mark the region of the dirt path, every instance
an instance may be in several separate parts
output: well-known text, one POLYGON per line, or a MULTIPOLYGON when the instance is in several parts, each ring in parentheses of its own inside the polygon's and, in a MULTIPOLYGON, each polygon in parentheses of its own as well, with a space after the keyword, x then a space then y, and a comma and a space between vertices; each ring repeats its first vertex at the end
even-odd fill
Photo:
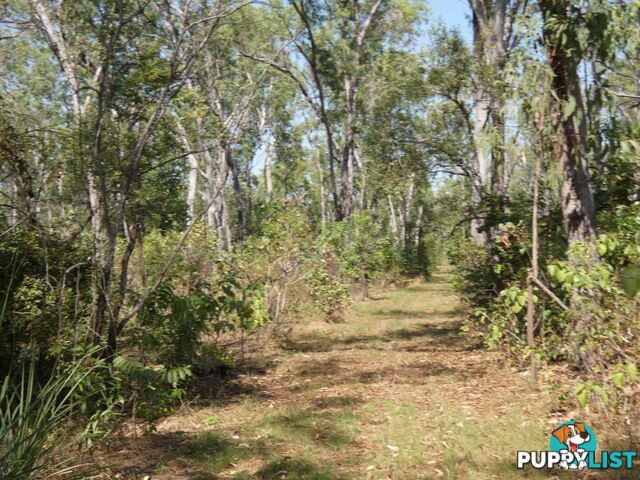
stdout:
MULTIPOLYGON (((183 479, 287 479, 291 480, 386 479, 403 480, 441 478, 456 479, 483 479, 534 478, 536 474, 514 470, 515 450, 544 449, 548 441, 547 397, 542 393, 531 393, 524 376, 511 370, 492 352, 465 349, 465 340, 458 333, 463 311, 443 273, 429 283, 417 283, 356 305, 344 324, 331 325, 324 323, 308 325, 278 356, 275 364, 262 374, 242 376, 234 382, 231 390, 202 405, 189 407, 159 424, 157 432, 130 443, 116 454, 120 478, 183 479)), ((546 474, 535 478, 553 478, 546 474)))

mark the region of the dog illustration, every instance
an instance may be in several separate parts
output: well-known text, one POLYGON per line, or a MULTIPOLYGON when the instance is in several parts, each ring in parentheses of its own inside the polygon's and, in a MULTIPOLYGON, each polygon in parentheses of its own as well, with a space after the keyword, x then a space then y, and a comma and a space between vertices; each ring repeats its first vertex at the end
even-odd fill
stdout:
MULTIPOLYGON (((553 436, 566 446, 571 453, 584 452, 584 451, 580 446, 589 441, 590 437, 589 433, 587 432, 583 423, 575 423, 571 425, 564 425, 552 432, 553 436)), ((568 465, 566 461, 561 462, 561 467, 565 469, 573 469, 578 468, 580 471, 587 467, 587 463, 583 459, 577 466, 574 464, 568 465)))

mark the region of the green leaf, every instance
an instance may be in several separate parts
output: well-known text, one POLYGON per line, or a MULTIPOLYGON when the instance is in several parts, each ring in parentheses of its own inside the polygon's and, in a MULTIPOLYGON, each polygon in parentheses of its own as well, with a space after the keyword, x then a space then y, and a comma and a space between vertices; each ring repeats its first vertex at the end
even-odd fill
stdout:
POLYGON ((593 385, 592 389, 600 398, 604 403, 608 403, 608 395, 606 391, 603 386, 597 385, 593 385))
POLYGON ((624 292, 631 298, 634 298, 640 289, 640 266, 636 265, 629 265, 622 270, 620 275, 623 288, 624 292))
POLYGON ((622 389, 626 382, 626 375, 622 372, 617 372, 611 376, 614 384, 616 387, 622 389))
POLYGON ((580 406, 584 408, 587 404, 588 400, 588 395, 589 391, 585 385, 580 385, 576 390, 575 392, 576 398, 580 406))

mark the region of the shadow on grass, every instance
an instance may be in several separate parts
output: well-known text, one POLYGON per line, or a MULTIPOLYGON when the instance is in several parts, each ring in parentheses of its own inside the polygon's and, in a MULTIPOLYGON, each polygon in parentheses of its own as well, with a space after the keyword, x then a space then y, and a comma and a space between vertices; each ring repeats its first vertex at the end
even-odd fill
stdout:
MULTIPOLYGON (((308 334, 300 338, 289 341, 285 347, 288 351, 299 352, 326 352, 348 348, 360 345, 369 348, 374 348, 383 344, 395 341, 402 341, 421 340, 417 344, 401 346, 394 346, 394 350, 403 351, 464 351, 464 340, 459 336, 460 322, 447 322, 446 323, 417 325, 413 328, 406 328, 391 330, 382 334, 366 335, 354 335, 343 338, 332 338, 322 334, 308 334)), ((331 366, 325 365, 325 369, 331 366)))
POLYGON ((340 408, 353 407, 364 403, 363 399, 350 395, 337 395, 335 396, 321 397, 314 399, 315 409, 318 410, 324 410, 340 408))
POLYGON ((194 434, 187 434, 183 432, 159 433, 152 433, 136 438, 128 438, 122 439, 113 445, 118 449, 118 467, 101 466, 109 471, 113 478, 131 479, 148 478, 147 476, 159 472, 183 471, 187 468, 194 474, 191 478, 203 480, 216 479, 219 472, 230 464, 250 455, 266 455, 264 445, 252 445, 250 449, 234 444, 229 437, 218 432, 209 431, 204 433, 194 434))
MULTIPOLYGON (((264 418, 262 424, 270 431, 266 438, 244 438, 232 437, 222 432, 214 430, 191 434, 180 432, 148 434, 142 437, 123 439, 118 445, 119 466, 115 468, 106 467, 113 478, 138 479, 161 474, 168 478, 175 472, 190 472, 190 478, 202 480, 215 480, 226 469, 243 461, 267 461, 266 466, 255 475, 245 476, 240 472, 235 478, 258 478, 262 479, 277 478, 318 480, 330 480, 340 478, 332 469, 321 467, 303 458, 276 457, 280 442, 288 445, 299 443, 304 450, 328 449, 333 452, 343 448, 355 440, 354 426, 355 420, 349 413, 321 412, 292 408, 286 411, 264 418)), ((351 399, 328 398, 326 403, 347 407, 355 400, 351 399)))
POLYGON ((436 325, 421 325, 416 328, 405 328, 391 331, 385 336, 393 339, 404 340, 410 340, 419 337, 430 337, 438 342, 449 337, 459 342, 458 336, 460 328, 460 324, 456 321, 455 323, 451 323, 436 325))
POLYGON ((316 444, 333 449, 338 449, 346 446, 354 441, 355 435, 353 427, 354 419, 352 414, 348 413, 336 414, 332 412, 319 412, 291 407, 287 411, 267 417, 262 421, 263 425, 269 428, 272 436, 278 437, 289 442, 294 441, 309 445, 316 444))
POLYGON ((462 308, 456 308, 440 311, 431 311, 427 312, 423 310, 409 310, 397 309, 387 310, 383 309, 370 311, 368 315, 385 319, 395 320, 426 319, 433 319, 448 318, 459 319, 463 317, 467 314, 466 310, 462 308))
POLYGON ((250 457, 263 457, 269 454, 268 446, 261 440, 238 444, 233 442, 228 436, 216 431, 207 431, 188 438, 182 445, 179 454, 184 460, 189 459, 195 460, 196 464, 202 466, 206 470, 206 474, 217 474, 231 464, 250 457))
POLYGON ((321 467, 305 459, 299 458, 278 458, 271 461, 262 469, 257 473, 257 477, 264 480, 281 479, 285 478, 288 480, 338 480, 343 478, 331 468, 327 467, 321 467))
POLYGON ((243 375, 238 377, 224 380, 208 377, 200 377, 189 383, 189 398, 193 399, 189 404, 194 408, 207 408, 213 406, 225 406, 240 403, 249 397, 257 401, 268 401, 272 399, 273 395, 263 388, 260 383, 248 381, 243 375))

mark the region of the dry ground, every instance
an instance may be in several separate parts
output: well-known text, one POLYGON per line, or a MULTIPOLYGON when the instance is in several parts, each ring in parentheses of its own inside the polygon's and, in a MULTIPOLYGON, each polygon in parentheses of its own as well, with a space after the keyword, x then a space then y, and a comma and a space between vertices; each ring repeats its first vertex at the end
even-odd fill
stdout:
POLYGON ((525 374, 509 368, 495 352, 468 349, 458 330, 464 312, 448 281, 447 272, 442 272, 428 283, 416 283, 357 304, 343 324, 312 323, 294 335, 263 372, 241 376, 222 387, 214 381, 203 398, 160 423, 156 432, 122 440, 101 461, 107 478, 136 479, 278 479, 301 480, 378 479, 473 479, 558 478, 553 472, 516 471, 514 464, 516 451, 547 449, 550 429, 565 418, 562 412, 551 413, 554 392, 531 388, 525 374))

